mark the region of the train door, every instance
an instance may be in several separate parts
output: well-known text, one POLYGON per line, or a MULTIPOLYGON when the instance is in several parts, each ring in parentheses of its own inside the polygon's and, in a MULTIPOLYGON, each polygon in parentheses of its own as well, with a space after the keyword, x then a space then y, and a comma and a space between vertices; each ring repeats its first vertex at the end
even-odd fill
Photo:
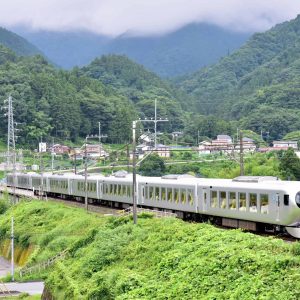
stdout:
POLYGON ((141 187, 141 204, 144 204, 145 200, 146 188, 144 184, 142 184, 141 187))
POLYGON ((207 188, 199 187, 198 190, 198 212, 203 212, 207 211, 208 207, 209 199, 209 190, 207 188))
POLYGON ((280 194, 278 193, 277 192, 275 197, 276 213, 276 221, 278 221, 279 223, 280 219, 280 194))
POLYGON ((72 179, 68 179, 68 194, 71 195, 73 194, 73 180, 72 179))
POLYGON ((205 213, 208 209, 209 199, 209 190, 206 189, 208 188, 203 188, 202 197, 202 209, 205 213))
POLYGON ((103 183, 99 181, 97 181, 97 195, 98 199, 102 199, 103 191, 103 183))

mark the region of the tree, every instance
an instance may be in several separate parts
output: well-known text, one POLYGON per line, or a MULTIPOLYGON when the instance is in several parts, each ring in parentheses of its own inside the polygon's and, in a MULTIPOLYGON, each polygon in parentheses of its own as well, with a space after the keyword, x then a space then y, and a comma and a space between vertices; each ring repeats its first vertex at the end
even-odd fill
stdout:
POLYGON ((139 172, 144 176, 159 176, 163 175, 165 171, 165 167, 164 160, 156 154, 151 154, 143 161, 142 162, 139 168, 139 172))
POLYGON ((279 165, 279 169, 285 178, 288 179, 288 178, 296 180, 300 180, 300 160, 292 148, 289 148, 288 150, 284 152, 279 155, 280 164, 279 165))

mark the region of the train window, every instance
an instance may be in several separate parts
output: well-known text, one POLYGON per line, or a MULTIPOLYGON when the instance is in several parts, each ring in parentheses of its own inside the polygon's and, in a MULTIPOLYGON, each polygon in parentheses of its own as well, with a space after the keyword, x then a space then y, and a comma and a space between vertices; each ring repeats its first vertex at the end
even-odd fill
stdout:
POLYGON ((179 190, 178 189, 174 189, 174 200, 177 204, 179 200, 179 190))
POLYGON ((217 208, 218 206, 218 192, 216 191, 211 191, 211 201, 210 205, 211 204, 210 206, 213 208, 217 208))
POLYGON ((192 189, 188 189, 188 193, 187 191, 188 195, 188 203, 191 205, 195 204, 194 203, 193 194, 193 190, 192 189))
POLYGON ((204 206, 206 209, 207 199, 207 194, 205 190, 204 192, 204 206))
POLYGON ((239 210, 242 211, 246 211, 246 193, 239 193, 239 210))
POLYGON ((120 185, 118 185, 118 193, 116 194, 121 195, 123 194, 121 194, 122 188, 122 186, 120 185))
POLYGON ((166 201, 166 188, 162 188, 161 191, 161 199, 162 201, 166 201))
POLYGON ((128 199, 129 198, 132 196, 131 192, 131 188, 130 190, 131 186, 127 186, 126 189, 128 199))
POLYGON ((287 206, 289 205, 289 196, 290 195, 286 194, 284 196, 284 205, 287 206))
POLYGON ((181 189, 181 203, 184 204, 186 203, 186 190, 185 189, 181 189))
POLYGON ((238 209, 237 208, 237 203, 236 192, 229 192, 229 209, 234 210, 238 209))
POLYGON ((168 201, 172 202, 173 198, 172 200, 173 196, 172 191, 172 188, 168 188, 167 191, 167 196, 168 194, 167 198, 168 196, 168 201))
POLYGON ((253 193, 250 193, 249 195, 250 201, 249 208, 250 212, 257 212, 257 194, 253 193))
POLYGON ((150 186, 149 189, 149 198, 150 200, 154 200, 154 187, 150 186))
POLYGON ((157 187, 155 189, 155 200, 158 201, 160 200, 160 189, 161 188, 157 187))
POLYGON ((122 193, 125 197, 126 193, 126 185, 123 185, 122 188, 122 193))
POLYGON ((226 201, 227 203, 226 199, 227 201, 226 192, 224 191, 220 191, 220 208, 225 209, 226 207, 226 201))
POLYGON ((269 210, 269 199, 268 194, 260 194, 260 198, 261 212, 263 214, 268 214, 269 210))

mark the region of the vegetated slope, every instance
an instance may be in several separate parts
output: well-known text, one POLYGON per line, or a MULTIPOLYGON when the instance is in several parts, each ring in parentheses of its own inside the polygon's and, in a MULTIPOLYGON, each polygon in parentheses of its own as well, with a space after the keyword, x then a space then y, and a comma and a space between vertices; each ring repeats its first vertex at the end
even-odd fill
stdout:
MULTIPOLYGON (((93 79, 78 74, 76 70, 70 72, 58 70, 51 65, 41 56, 27 57, 18 57, 7 48, 0 46, 0 100, 4 101, 10 93, 14 99, 15 121, 22 123, 19 143, 31 147, 36 147, 39 140, 54 137, 75 140, 79 137, 84 137, 89 134, 98 132, 98 122, 101 121, 103 132, 110 135, 111 140, 129 141, 131 136, 131 120, 136 118, 136 111, 129 99, 119 94, 112 89, 93 79)), ((0 117, 1 131, 2 136, 6 135, 7 120, 2 113, 0 117)))
MULTIPOLYGON (((82 210, 65 207, 56 203, 34 201, 20 203, 0 218, 0 241, 10 237, 10 217, 14 215, 16 244, 25 248, 32 244, 35 248, 28 264, 36 264, 68 248, 69 254, 65 260, 59 261, 50 269, 43 273, 47 287, 57 299, 65 299, 220 299, 298 299, 300 295, 299 271, 300 263, 300 248, 298 243, 290 244, 271 238, 261 237, 235 230, 221 230, 206 224, 193 224, 174 219, 160 219, 138 218, 138 225, 133 225, 129 218, 103 217, 87 214, 82 210)), ((37 274, 30 278, 37 278, 41 276, 37 274)))
MULTIPOLYGON (((169 122, 163 125, 159 124, 159 128, 170 131, 178 129, 182 126, 183 112, 180 99, 181 95, 178 94, 174 88, 160 78, 155 74, 147 70, 141 65, 134 62, 125 56, 113 55, 106 55, 96 59, 91 64, 79 70, 84 75, 98 80, 103 84, 107 86, 111 86, 115 91, 128 98, 132 101, 139 111, 142 118, 154 118, 154 107, 155 99, 157 99, 157 105, 158 117, 163 118, 168 118, 169 122)), ((149 123, 148 125, 153 129, 153 124, 149 123)))
POLYGON ((22 28, 15 28, 14 30, 37 46, 54 62, 62 67, 67 68, 86 65, 96 57, 105 54, 120 54, 125 55, 163 77, 172 77, 194 71, 203 66, 214 63, 221 57, 225 55, 242 45, 251 34, 226 30, 216 26, 200 23, 202 24, 191 24, 170 33, 164 35, 148 37, 131 37, 125 34, 115 38, 111 38, 87 32, 44 32, 46 31, 32 32, 22 28))
POLYGON ((37 49, 37 47, 27 41, 27 40, 20 36, 4 28, 0 27, 0 45, 3 45, 9 48, 14 51, 17 55, 28 56, 32 55, 41 54, 41 51, 37 49))
POLYGON ((183 90, 193 96, 193 103, 199 112, 213 114, 231 119, 239 119, 245 128, 257 131, 270 131, 270 138, 280 138, 288 132, 299 128, 300 96, 300 88, 299 84, 300 74, 300 15, 294 20, 278 25, 265 33, 255 34, 247 43, 234 53, 227 57, 221 59, 219 63, 201 70, 184 78, 179 78, 177 82, 183 90))
MULTIPOLYGON (((110 56, 95 60, 92 64, 82 69, 75 68, 71 71, 57 70, 41 56, 29 57, 18 57, 7 48, 0 46, 0 100, 5 100, 10 93, 14 99, 15 115, 16 121, 23 124, 19 142, 31 147, 42 138, 58 137, 65 140, 70 139, 74 141, 79 137, 84 137, 89 134, 94 134, 98 132, 98 122, 101 122, 102 132, 108 133, 109 142, 127 142, 131 140, 131 122, 141 116, 154 117, 154 98, 158 99, 158 117, 168 117, 170 121, 164 129, 175 130, 182 126, 183 113, 180 105, 171 88, 154 74, 124 57, 110 56)), ((5 137, 7 122, 3 113, 0 117, 1 128, 0 132, 5 137)), ((149 126, 153 130, 153 122, 149 126)))

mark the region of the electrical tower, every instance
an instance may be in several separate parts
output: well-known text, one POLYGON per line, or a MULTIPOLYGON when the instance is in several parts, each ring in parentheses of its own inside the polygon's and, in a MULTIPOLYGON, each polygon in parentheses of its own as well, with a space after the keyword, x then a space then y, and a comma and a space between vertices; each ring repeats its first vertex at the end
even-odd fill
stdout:
POLYGON ((12 159, 15 166, 15 133, 14 124, 13 105, 12 106, 13 101, 11 95, 9 95, 8 99, 4 100, 4 102, 7 106, 3 107, 8 111, 4 115, 7 116, 8 122, 7 141, 7 169, 11 168, 12 159))

